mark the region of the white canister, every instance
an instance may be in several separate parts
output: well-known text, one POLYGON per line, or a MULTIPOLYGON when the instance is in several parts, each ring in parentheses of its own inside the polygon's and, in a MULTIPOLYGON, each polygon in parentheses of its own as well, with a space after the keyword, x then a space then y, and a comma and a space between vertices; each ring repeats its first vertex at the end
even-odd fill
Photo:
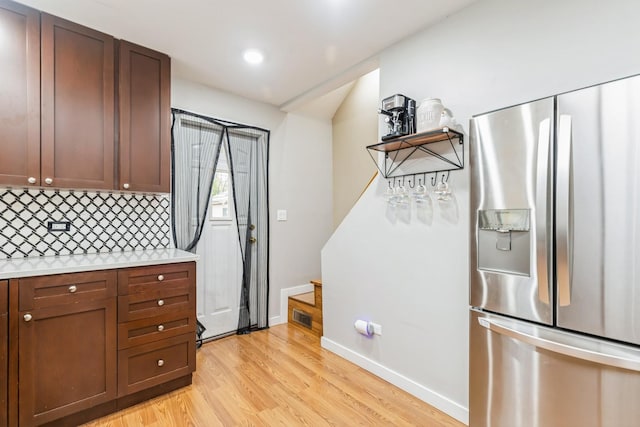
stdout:
POLYGON ((422 100, 417 109, 417 132, 422 132, 438 128, 444 107, 440 99, 436 98, 428 98, 423 100, 422 100))

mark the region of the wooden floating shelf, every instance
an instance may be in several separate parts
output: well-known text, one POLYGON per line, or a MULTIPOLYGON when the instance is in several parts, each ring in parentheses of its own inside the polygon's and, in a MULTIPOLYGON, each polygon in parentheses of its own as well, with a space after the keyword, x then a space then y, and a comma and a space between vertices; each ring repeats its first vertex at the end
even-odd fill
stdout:
POLYGON ((462 134, 447 127, 445 127, 418 133, 404 136, 396 138, 373 145, 367 146, 367 149, 382 152, 391 152, 443 141, 449 141, 456 138, 461 144, 462 140, 462 134))

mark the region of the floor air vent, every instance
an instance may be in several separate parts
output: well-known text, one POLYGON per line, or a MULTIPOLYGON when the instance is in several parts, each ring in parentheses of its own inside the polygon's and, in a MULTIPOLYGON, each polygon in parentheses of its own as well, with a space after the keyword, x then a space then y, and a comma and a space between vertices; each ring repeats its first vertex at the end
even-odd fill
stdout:
POLYGON ((300 310, 294 308, 292 315, 293 321, 297 323, 310 329, 312 329, 312 317, 311 315, 300 310))

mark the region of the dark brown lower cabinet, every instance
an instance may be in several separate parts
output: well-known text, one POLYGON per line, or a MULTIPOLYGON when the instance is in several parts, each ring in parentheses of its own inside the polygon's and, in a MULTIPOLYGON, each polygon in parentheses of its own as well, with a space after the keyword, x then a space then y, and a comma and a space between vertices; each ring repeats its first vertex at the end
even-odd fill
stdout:
POLYGON ((8 325, 8 281, 0 281, 0 426, 8 425, 8 397, 8 325))
POLYGON ((195 263, 180 263, 171 265, 42 276, 0 281, 0 427, 53 425, 74 426, 189 384, 195 367, 195 263), (139 276, 144 278, 138 287, 139 276))
POLYGON ((195 263, 181 263, 169 265, 121 269, 118 276, 119 300, 118 319, 119 323, 118 382, 118 396, 130 395, 191 374, 195 369, 195 333, 196 329, 195 278, 195 263))
POLYGON ((20 312, 19 335, 19 425, 40 425, 115 399, 117 395, 117 361, 116 316, 117 312, 116 297, 107 299, 48 307, 28 312, 20 312))

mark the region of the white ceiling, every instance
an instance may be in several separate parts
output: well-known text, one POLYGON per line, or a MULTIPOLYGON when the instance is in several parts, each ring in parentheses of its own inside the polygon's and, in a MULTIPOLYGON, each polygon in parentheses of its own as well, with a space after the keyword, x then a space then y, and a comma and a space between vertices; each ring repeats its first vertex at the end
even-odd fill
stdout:
POLYGON ((288 110, 297 105, 342 86, 376 67, 378 52, 408 36, 438 21, 477 0, 176 0, 18 0, 27 5, 113 35, 169 54, 172 58, 172 71, 175 75, 288 110), (248 48, 258 48, 265 53, 265 62, 259 66, 251 66, 243 62, 242 51, 248 48))

